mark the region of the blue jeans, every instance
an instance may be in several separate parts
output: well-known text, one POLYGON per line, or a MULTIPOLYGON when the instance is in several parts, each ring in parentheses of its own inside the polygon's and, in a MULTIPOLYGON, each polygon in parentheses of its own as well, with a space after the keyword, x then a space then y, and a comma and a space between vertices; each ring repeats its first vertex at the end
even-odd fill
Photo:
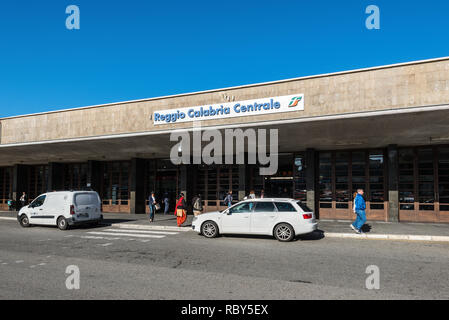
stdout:
POLYGON ((153 205, 149 205, 150 212, 149 217, 150 219, 154 219, 155 206, 153 205))
POLYGON ((356 213, 357 217, 353 225, 357 230, 361 230, 362 226, 365 224, 366 220, 366 214, 364 210, 356 210, 356 213))

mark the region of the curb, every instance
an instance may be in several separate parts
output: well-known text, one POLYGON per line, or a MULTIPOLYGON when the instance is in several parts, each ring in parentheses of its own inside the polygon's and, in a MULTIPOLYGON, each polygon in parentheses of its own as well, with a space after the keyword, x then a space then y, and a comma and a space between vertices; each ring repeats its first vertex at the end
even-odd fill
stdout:
POLYGON ((152 226, 133 224, 125 224, 121 223, 115 224, 110 224, 102 223, 102 225, 112 226, 124 229, 128 229, 149 230, 157 230, 174 231, 178 231, 183 232, 194 231, 189 227, 184 227, 164 226, 152 226))
POLYGON ((374 234, 370 235, 366 234, 339 233, 330 233, 324 232, 324 237, 335 238, 346 238, 366 240, 390 240, 415 241, 438 242, 445 242, 449 243, 449 236, 440 236, 418 235, 404 235, 382 234, 374 234))

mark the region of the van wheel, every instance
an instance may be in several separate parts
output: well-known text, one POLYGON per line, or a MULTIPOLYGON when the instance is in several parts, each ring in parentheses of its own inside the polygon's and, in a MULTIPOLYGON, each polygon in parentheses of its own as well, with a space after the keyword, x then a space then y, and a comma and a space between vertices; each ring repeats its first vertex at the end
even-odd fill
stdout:
POLYGON ((274 230, 274 235, 276 239, 282 242, 288 242, 292 240, 295 236, 294 230, 292 226, 286 223, 282 223, 278 225, 277 225, 274 230))
POLYGON ((201 233, 207 238, 213 238, 217 237, 219 233, 218 231, 218 227, 216 223, 212 221, 207 221, 203 223, 201 227, 201 233))
POLYGON ((30 227, 29 219, 26 215, 22 215, 20 218, 20 225, 23 227, 30 227))
POLYGON ((57 221, 57 225, 60 230, 66 230, 68 229, 68 225, 67 220, 63 217, 59 217, 57 221))

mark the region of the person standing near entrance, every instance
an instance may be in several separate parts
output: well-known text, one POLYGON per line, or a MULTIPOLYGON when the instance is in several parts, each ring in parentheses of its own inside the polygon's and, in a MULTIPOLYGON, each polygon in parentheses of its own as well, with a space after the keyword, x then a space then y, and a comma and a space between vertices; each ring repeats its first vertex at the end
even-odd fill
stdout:
POLYGON ((264 189, 262 189, 260 194, 260 198, 263 199, 265 195, 264 193, 264 189))
POLYGON ((256 199, 256 196, 254 190, 251 190, 249 194, 249 198, 252 199, 256 199))
POLYGON ((202 203, 201 194, 198 194, 192 201, 193 210, 194 216, 196 216, 202 214, 203 208, 202 203))
POLYGON ((363 197, 364 192, 363 189, 357 189, 357 194, 355 198, 355 207, 354 205, 355 212, 357 216, 355 222, 349 226, 357 233, 360 234, 362 233, 361 227, 365 224, 366 220, 366 215, 365 211, 366 209, 366 205, 365 201, 363 197))
POLYGON ((26 201, 27 197, 25 192, 23 192, 22 196, 20 198, 21 205, 23 208, 26 204, 26 201))
POLYGON ((169 208, 169 196, 167 192, 165 192, 164 195, 164 200, 163 198, 164 206, 164 215, 168 214, 169 208))
POLYGON ((230 190, 226 196, 224 200, 224 202, 227 207, 231 207, 233 199, 232 194, 232 190, 230 190))
POLYGON ((183 193, 181 193, 178 201, 177 202, 175 209, 175 214, 177 218, 177 223, 178 227, 182 227, 180 226, 186 221, 187 217, 186 209, 187 209, 185 198, 183 193))
POLYGON ((150 212, 149 216, 150 222, 153 222, 154 220, 154 215, 156 210, 156 206, 157 202, 156 203, 155 193, 153 192, 151 192, 151 194, 149 198, 149 206, 150 212))

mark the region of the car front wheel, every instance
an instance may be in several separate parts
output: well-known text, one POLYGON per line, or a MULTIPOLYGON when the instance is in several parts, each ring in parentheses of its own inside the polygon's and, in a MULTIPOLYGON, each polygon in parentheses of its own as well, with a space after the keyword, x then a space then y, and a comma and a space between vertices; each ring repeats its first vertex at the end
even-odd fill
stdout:
POLYGON ((218 236, 218 227, 216 223, 212 221, 207 221, 202 224, 201 231, 204 236, 208 238, 214 238, 218 236))
POLYGON ((20 225, 23 227, 30 227, 29 219, 26 215, 22 215, 19 221, 20 221, 20 225))
POLYGON ((287 242, 292 240, 295 236, 294 230, 292 226, 288 224, 284 223, 280 223, 282 224, 277 225, 274 230, 274 235, 276 239, 283 242, 287 242))

